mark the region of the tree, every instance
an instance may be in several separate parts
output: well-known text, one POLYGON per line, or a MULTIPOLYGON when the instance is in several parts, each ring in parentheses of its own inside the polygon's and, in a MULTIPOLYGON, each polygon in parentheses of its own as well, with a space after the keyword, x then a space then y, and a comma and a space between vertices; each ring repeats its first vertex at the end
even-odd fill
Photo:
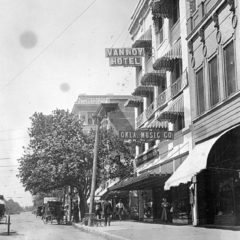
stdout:
POLYGON ((99 151, 98 155, 99 157, 100 169, 102 173, 100 177, 102 181, 103 180, 120 178, 121 179, 131 176, 133 173, 133 150, 131 144, 125 142, 115 133, 113 129, 108 130, 100 130, 100 138, 99 151))
MULTIPOLYGON (((34 113, 31 118, 31 128, 29 129, 30 143, 24 150, 24 154, 19 160, 20 165, 19 170, 19 176, 22 183, 26 190, 30 191, 34 195, 43 193, 48 194, 54 191, 68 187, 75 188, 80 198, 80 207, 81 217, 83 217, 87 206, 87 200, 90 195, 92 172, 93 151, 95 135, 94 130, 88 134, 84 134, 82 130, 82 122, 74 115, 64 110, 57 110, 48 115, 41 113, 34 113)), ((98 164, 97 187, 102 181, 119 177, 123 178, 131 175, 133 173, 131 147, 120 139, 113 131, 100 130, 100 140, 98 158, 98 164)))
POLYGON ((86 201, 90 191, 91 172, 93 155, 92 152, 93 145, 91 139, 89 140, 87 136, 82 133, 82 124, 76 116, 64 110, 55 110, 51 115, 45 115, 41 113, 34 113, 30 119, 32 124, 29 130, 30 142, 27 148, 25 148, 23 156, 19 160, 20 165, 19 170, 19 177, 25 188, 33 194, 40 193, 48 193, 56 189, 60 189, 68 186, 77 188, 81 200, 80 205, 83 214, 85 211, 86 201))

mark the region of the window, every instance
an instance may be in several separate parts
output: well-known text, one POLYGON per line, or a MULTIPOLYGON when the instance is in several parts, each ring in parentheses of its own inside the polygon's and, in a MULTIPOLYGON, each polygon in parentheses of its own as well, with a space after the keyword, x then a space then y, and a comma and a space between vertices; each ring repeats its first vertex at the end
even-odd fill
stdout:
POLYGON ((158 46, 162 43, 163 39, 163 19, 161 18, 157 18, 155 21, 155 25, 156 41, 156 45, 158 46))
POLYGON ((174 25, 178 20, 180 16, 179 13, 179 0, 173 0, 172 5, 172 21, 173 21, 172 25, 174 25))
POLYGON ((215 105, 219 102, 219 93, 218 76, 217 59, 216 55, 210 62, 209 60, 209 76, 210 94, 210 105, 211 107, 215 105))
POLYGON ((237 88, 235 70, 234 51, 234 47, 233 42, 232 40, 224 49, 224 56, 225 74, 225 88, 226 98, 235 92, 236 92, 237 88))
POLYGON ((178 115, 176 121, 174 123, 174 130, 175 132, 179 131, 185 127, 184 116, 185 115, 178 115))
POLYGON ((202 114, 205 110, 205 101, 204 86, 203 69, 201 68, 196 74, 196 88, 197 104, 197 113, 198 115, 202 114))
POLYGON ((180 59, 175 59, 174 62, 173 70, 172 75, 172 83, 176 82, 176 81, 180 76, 181 78, 182 72, 182 60, 180 59))

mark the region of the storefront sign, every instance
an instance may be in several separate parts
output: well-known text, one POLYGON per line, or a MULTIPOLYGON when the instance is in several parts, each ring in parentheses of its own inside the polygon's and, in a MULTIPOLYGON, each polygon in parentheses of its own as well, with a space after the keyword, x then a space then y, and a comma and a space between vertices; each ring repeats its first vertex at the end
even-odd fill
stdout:
POLYGON ((119 136, 121 139, 140 140, 148 141, 149 140, 162 140, 173 139, 174 137, 174 132, 172 131, 157 130, 153 129, 155 130, 146 130, 128 131, 119 131, 119 136))
POLYGON ((142 64, 142 58, 144 55, 144 49, 142 48, 109 48, 105 49, 105 54, 108 59, 109 57, 109 62, 110 66, 123 66, 127 67, 127 66, 131 67, 136 66, 141 66, 142 64))

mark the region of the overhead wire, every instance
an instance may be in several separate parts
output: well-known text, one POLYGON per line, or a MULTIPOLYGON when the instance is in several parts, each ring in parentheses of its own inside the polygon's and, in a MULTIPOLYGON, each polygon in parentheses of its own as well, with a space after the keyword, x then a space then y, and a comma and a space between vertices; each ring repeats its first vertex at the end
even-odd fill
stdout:
POLYGON ((19 72, 4 85, 0 90, 0 91, 4 90, 12 83, 23 73, 44 53, 61 37, 62 37, 67 30, 74 24, 78 21, 81 16, 94 5, 97 0, 94 0, 76 17, 61 31, 58 35, 43 48, 28 64, 23 67, 23 69, 19 72))

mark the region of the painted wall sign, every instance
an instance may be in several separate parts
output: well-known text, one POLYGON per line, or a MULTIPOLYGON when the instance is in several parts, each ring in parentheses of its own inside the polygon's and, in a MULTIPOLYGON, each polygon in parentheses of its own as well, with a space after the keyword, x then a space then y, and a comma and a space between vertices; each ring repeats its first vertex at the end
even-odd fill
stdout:
POLYGON ((105 55, 108 59, 109 57, 109 65, 112 66, 121 66, 128 67, 141 66, 142 64, 142 58, 144 55, 144 48, 106 48, 105 51, 105 55))
POLYGON ((119 136, 121 139, 140 140, 148 141, 155 140, 162 140, 173 139, 174 137, 174 132, 172 131, 158 130, 156 129, 148 130, 143 129, 145 130, 140 129, 142 130, 132 131, 119 131, 119 136))

